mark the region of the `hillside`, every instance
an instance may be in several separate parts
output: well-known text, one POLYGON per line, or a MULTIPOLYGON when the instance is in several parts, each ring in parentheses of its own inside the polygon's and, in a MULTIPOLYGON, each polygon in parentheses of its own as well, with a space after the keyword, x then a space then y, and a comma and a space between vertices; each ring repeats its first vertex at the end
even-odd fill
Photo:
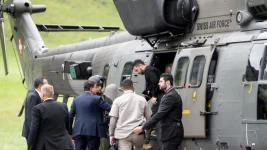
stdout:
MULTIPOLYGON (((8 76, 4 76, 4 70, 3 65, 2 54, 0 51, 0 88, 1 86, 0 95, 0 136, 2 137, 0 140, 0 150, 26 150, 26 141, 21 135, 23 120, 24 122, 24 117, 16 117, 16 116, 20 109, 26 94, 26 90, 22 84, 22 81, 20 73, 18 69, 11 43, 9 40, 12 34, 10 28, 7 15, 5 15, 5 31, 8 54, 9 72, 8 76)), ((32 15, 36 23, 51 24, 68 24, 91 25, 96 25, 119 26, 123 28, 123 26, 112 0, 81 0, 77 1, 69 0, 48 0, 44 1, 38 0, 33 0, 32 4, 44 4, 48 7, 45 13, 37 14, 32 15)), ((41 34, 47 46, 51 48, 57 46, 81 41, 108 35, 110 33, 76 32, 70 33, 43 33, 41 34)), ((14 42, 13 45, 15 47, 14 42)))
MULTIPOLYGON (((47 0, 49 1, 43 1, 47 7, 47 12, 40 14, 34 14, 33 16, 35 23, 59 24, 68 24, 89 25, 99 25, 114 26, 118 26, 123 27, 123 25, 112 1, 108 0, 78 0, 80 1, 62 0, 53 1, 47 0)), ((60 44, 65 44, 70 43, 87 40, 91 38, 95 38, 108 35, 108 33, 90 32, 85 33, 81 32, 75 32, 77 33, 71 32, 73 33, 42 33, 42 36, 48 47, 54 47, 60 44)), ((43 2, 39 0, 35 0, 34 3, 38 4, 43 2)))

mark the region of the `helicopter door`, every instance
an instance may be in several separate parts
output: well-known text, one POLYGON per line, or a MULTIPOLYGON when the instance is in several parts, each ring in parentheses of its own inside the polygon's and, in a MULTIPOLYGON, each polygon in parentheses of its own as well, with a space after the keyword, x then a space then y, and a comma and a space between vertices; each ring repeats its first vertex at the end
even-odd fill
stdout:
POLYGON ((176 55, 173 66, 172 73, 174 76, 174 84, 176 91, 180 94, 183 101, 183 116, 182 120, 184 125, 184 134, 185 138, 206 138, 205 125, 205 116, 200 114, 201 111, 205 111, 206 105, 206 87, 208 72, 210 64, 211 59, 213 54, 213 49, 210 47, 199 47, 201 48, 196 48, 179 50, 176 55))

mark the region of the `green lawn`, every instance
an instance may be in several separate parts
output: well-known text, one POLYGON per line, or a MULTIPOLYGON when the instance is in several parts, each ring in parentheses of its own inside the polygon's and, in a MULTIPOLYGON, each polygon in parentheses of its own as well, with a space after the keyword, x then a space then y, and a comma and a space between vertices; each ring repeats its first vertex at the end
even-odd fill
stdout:
MULTIPOLYGON (((26 150, 26 141, 21 135, 22 127, 24 119, 24 113, 22 117, 17 117, 17 116, 27 92, 23 84, 11 44, 9 40, 12 34, 8 22, 7 16, 5 16, 5 32, 7 45, 9 70, 8 76, 4 76, 4 68, 2 58, 2 54, 0 51, 0 123, 0 150, 26 150)), ((81 0, 77 1, 69 0, 48 0, 44 1, 38 0, 33 0, 32 4, 45 4, 47 7, 47 12, 40 14, 34 14, 33 16, 36 23, 59 24, 69 24, 92 25, 98 25, 119 26, 123 28, 123 25, 112 1, 104 0, 81 0)), ((88 32, 86 33, 43 33, 41 34, 45 42, 48 47, 54 47, 70 43, 76 42, 108 35, 110 33, 92 33, 88 32)), ((68 105, 70 105, 73 99, 70 99, 68 105)))

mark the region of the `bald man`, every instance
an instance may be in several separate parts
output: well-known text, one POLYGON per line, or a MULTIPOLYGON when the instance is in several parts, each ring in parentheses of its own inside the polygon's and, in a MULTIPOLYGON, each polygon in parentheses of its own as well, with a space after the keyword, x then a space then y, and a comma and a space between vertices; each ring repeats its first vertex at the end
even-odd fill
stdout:
POLYGON ((34 90, 28 94, 25 100, 24 107, 25 105, 25 120, 23 125, 22 136, 26 138, 26 142, 28 140, 28 136, 30 131, 30 129, 32 118, 32 111, 33 107, 41 103, 41 87, 46 84, 48 84, 48 82, 46 78, 41 77, 36 79, 35 78, 34 85, 35 90, 34 90))
POLYGON ((53 100, 54 91, 52 85, 46 84, 41 87, 41 97, 44 102, 33 107, 32 116, 32 122, 28 139, 28 149, 33 150, 69 150, 74 149, 70 138, 67 131, 69 122, 68 111, 67 105, 63 103, 53 100))

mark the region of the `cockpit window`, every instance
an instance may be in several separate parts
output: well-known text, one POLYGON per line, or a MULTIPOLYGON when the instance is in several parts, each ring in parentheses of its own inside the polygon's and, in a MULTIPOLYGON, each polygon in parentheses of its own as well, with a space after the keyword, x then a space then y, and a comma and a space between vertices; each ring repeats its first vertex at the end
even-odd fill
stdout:
MULTIPOLYGON (((255 44, 253 47, 249 56, 248 62, 246 70, 246 81, 258 81, 259 71, 261 59, 262 58, 264 49, 262 44, 255 44)), ((267 79, 267 74, 266 77, 267 79)))
POLYGON ((187 57, 183 57, 181 58, 180 58, 177 64, 177 65, 175 73, 175 86, 177 87, 181 87, 185 85, 187 73, 189 62, 189 58, 187 57))
POLYGON ((192 88, 194 87, 198 87, 200 86, 202 81, 203 75, 205 64, 205 56, 201 55, 203 56, 196 56, 194 59, 193 65, 190 78, 190 83, 192 88))

